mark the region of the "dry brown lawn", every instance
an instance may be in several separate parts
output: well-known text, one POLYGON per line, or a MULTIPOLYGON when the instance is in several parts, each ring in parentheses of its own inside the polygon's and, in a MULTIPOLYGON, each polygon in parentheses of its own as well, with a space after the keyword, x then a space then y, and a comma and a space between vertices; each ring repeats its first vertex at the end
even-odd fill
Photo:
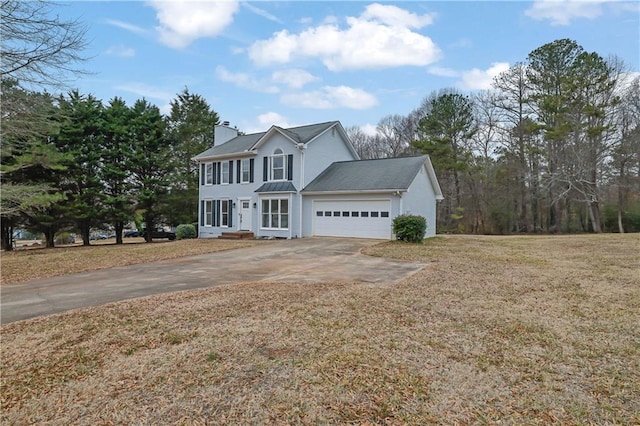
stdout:
POLYGON ((310 284, 252 283, 144 298, 2 326, 1 424, 430 424, 640 424, 640 240, 637 234, 539 237, 439 237, 419 246, 389 242, 367 249, 369 254, 428 262, 422 271, 394 286, 343 282, 310 284))
POLYGON ((240 241, 211 239, 197 239, 173 241, 163 240, 157 240, 146 244, 142 238, 126 238, 124 244, 119 246, 115 245, 115 239, 92 241, 92 246, 83 246, 79 245, 50 248, 34 248, 17 250, 12 252, 2 252, 0 256, 0 284, 8 284, 43 278, 107 268, 137 264, 233 249, 256 244, 264 244, 268 242, 253 240, 244 240, 240 241))

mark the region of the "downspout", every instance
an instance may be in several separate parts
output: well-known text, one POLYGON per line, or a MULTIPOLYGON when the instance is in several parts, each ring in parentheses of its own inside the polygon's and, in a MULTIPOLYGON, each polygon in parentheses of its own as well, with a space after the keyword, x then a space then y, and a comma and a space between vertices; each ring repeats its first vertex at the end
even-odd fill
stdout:
POLYGON ((301 157, 300 176, 300 187, 298 195, 299 197, 299 233, 298 237, 302 239, 303 233, 303 200, 301 192, 304 187, 304 170, 305 158, 304 154, 305 146, 304 144, 298 144, 297 146, 301 154, 300 159, 301 157))

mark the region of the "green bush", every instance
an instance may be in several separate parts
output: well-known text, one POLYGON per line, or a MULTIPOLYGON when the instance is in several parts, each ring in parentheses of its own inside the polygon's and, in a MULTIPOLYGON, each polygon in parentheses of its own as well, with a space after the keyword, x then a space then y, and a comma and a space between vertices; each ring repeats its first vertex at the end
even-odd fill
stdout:
POLYGON ((402 241, 415 243, 422 242, 425 236, 427 227, 426 220, 424 217, 415 215, 399 215, 393 221, 393 231, 397 239, 402 241))
POLYGON ((176 237, 178 240, 185 239, 190 239, 197 238, 197 234, 196 229, 192 224, 182 224, 177 227, 176 232, 176 237))
POLYGON ((61 232, 57 234, 56 233, 54 244, 57 245, 63 245, 75 243, 75 239, 74 235, 68 232, 61 232))

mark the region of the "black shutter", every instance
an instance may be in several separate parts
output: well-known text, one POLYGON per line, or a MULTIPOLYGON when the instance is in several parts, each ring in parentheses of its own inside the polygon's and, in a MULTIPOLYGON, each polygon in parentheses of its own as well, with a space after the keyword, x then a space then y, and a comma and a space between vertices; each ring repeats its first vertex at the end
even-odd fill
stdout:
POLYGON ((201 163, 200 166, 200 174, 201 180, 200 178, 201 184, 201 185, 205 185, 205 171, 206 171, 205 167, 205 163, 201 163))
POLYGON ((287 180, 292 181, 293 179, 293 155, 291 154, 289 154, 287 160, 288 163, 287 168, 287 180))
POLYGON ((215 226, 218 227, 220 226, 220 200, 216 200, 215 203, 215 210, 214 208, 215 214, 215 226))
MULTIPOLYGON (((229 184, 232 184, 233 182, 233 175, 234 175, 233 171, 234 169, 233 164, 234 164, 233 160, 230 160, 229 163, 229 184)), ((239 183, 239 180, 238 181, 239 183)))
POLYGON ((237 169, 236 174, 237 179, 236 180, 237 183, 241 183, 241 161, 243 160, 237 160, 236 165, 237 169))
POLYGON ((265 183, 268 179, 268 157, 264 157, 263 166, 263 181, 265 181, 265 183))
POLYGON ((233 213, 233 204, 231 200, 228 200, 227 204, 228 206, 228 227, 230 227, 230 229, 233 225, 233 219, 232 221, 233 216, 232 211, 233 213))
POLYGON ((253 183, 254 181, 254 158, 250 159, 250 164, 249 179, 250 183, 253 183))
POLYGON ((205 224, 205 201, 203 200, 202 199, 200 205, 201 213, 200 226, 204 226, 205 224))
POLYGON ((217 184, 217 164, 218 163, 214 162, 212 164, 212 184, 217 184))
POLYGON ((221 169, 222 171, 221 163, 219 162, 215 164, 217 164, 217 184, 221 184, 221 169))

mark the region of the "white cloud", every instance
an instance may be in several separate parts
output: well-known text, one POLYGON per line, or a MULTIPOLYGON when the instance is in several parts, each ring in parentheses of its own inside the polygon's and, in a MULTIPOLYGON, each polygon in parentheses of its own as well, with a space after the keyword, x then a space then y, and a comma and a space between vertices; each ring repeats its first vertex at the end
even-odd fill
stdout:
POLYGON ((427 71, 431 74, 442 77, 458 77, 461 73, 457 71, 449 68, 444 67, 432 66, 427 69, 427 71))
POLYGON ((119 85, 115 87, 116 90, 120 90, 128 92, 133 93, 146 99, 157 99, 167 101, 171 99, 175 94, 161 89, 157 88, 144 83, 128 83, 119 85))
POLYGON ((570 24, 572 20, 581 18, 588 19, 595 19, 603 13, 602 5, 606 1, 598 0, 540 0, 533 3, 531 7, 525 11, 525 15, 536 20, 549 20, 553 26, 566 26, 570 24))
POLYGON ((376 136, 378 133, 377 126, 372 124, 367 123, 367 124, 360 126, 360 128, 366 135, 371 136, 376 136))
POLYGON ((377 98, 363 90, 344 86, 326 86, 319 90, 286 94, 282 95, 281 102, 290 106, 318 109, 349 108, 350 109, 366 109, 374 106, 378 104, 377 98))
POLYGON ((108 48, 105 52, 106 55, 122 57, 134 57, 136 53, 135 49, 122 45, 118 45, 116 46, 112 46, 108 48))
POLYGON ((133 33, 142 35, 148 33, 147 29, 125 22, 111 19, 107 19, 106 22, 108 24, 125 30, 133 33))
POLYGON ((163 43, 173 48, 184 48, 196 39, 206 37, 217 37, 232 21, 239 8, 238 0, 210 1, 170 1, 154 0, 147 3, 156 10, 158 20, 160 24, 156 29, 163 43))
POLYGON ((347 28, 340 28, 337 23, 325 22, 318 26, 309 28, 297 34, 285 30, 275 33, 270 39, 256 41, 249 49, 249 58, 257 64, 265 66, 276 63, 288 63, 297 58, 304 57, 319 58, 329 70, 336 71, 347 69, 386 68, 410 65, 417 66, 424 66, 434 62, 440 58, 441 52, 431 39, 413 30, 430 24, 434 18, 430 14, 418 15, 392 5, 373 4, 368 6, 360 17, 347 17, 347 28))
POLYGON ((294 127, 289 123, 285 117, 278 113, 274 112, 269 112, 262 114, 258 115, 257 120, 258 118, 258 122, 262 127, 262 131, 266 130, 273 125, 279 126, 285 128, 294 127))
POLYGON ((258 80, 246 73, 233 73, 222 66, 218 66, 216 69, 216 76, 222 81, 232 83, 239 87, 259 92, 268 93, 278 93, 279 89, 275 86, 269 84, 263 81, 258 80))
POLYGON ((376 3, 367 6, 361 17, 368 20, 374 20, 388 25, 394 27, 419 29, 433 23, 434 15, 428 14, 422 15, 418 15, 392 5, 384 5, 376 3))
POLYGON ((503 62, 498 62, 492 64, 488 69, 482 70, 475 68, 461 73, 462 78, 457 84, 460 88, 468 90, 485 90, 491 88, 491 84, 494 78, 501 73, 509 69, 509 63, 503 62))
POLYGON ((300 69, 289 69, 287 70, 274 71, 272 75, 272 81, 276 83, 285 84, 289 87, 293 89, 300 89, 305 85, 311 82, 319 80, 319 78, 314 76, 308 72, 304 70, 300 69))
POLYGON ((270 13, 263 9, 257 7, 250 3, 246 1, 242 1, 241 5, 250 11, 255 14, 263 17, 268 20, 282 24, 284 22, 281 20, 276 16, 270 13))

